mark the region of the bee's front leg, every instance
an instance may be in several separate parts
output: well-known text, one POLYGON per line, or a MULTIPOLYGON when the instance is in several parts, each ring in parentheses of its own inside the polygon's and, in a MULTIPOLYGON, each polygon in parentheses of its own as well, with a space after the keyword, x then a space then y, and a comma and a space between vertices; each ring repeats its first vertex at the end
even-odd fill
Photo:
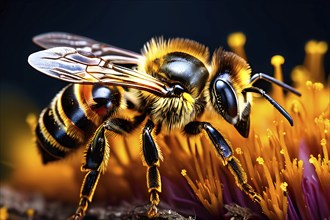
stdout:
POLYGON ((252 200, 256 202, 260 202, 261 196, 256 192, 254 190, 252 186, 248 184, 247 180, 247 176, 245 172, 238 159, 233 155, 232 150, 228 143, 226 142, 224 138, 211 124, 207 122, 202 122, 194 121, 189 123, 185 127, 185 131, 186 133, 195 135, 199 133, 203 130, 205 130, 213 144, 217 152, 222 158, 225 166, 227 166, 235 178, 237 184, 252 200))
POLYGON ((158 169, 159 163, 159 150, 152 137, 151 133, 154 127, 154 123, 149 119, 143 130, 142 136, 143 152, 144 161, 148 167, 147 170, 147 187, 150 194, 150 198, 151 206, 147 214, 150 217, 155 217, 157 214, 157 205, 160 203, 159 194, 161 191, 161 178, 160 173, 158 169))
POLYGON ((82 167, 82 170, 87 172, 81 187, 80 196, 80 201, 77 209, 74 215, 69 220, 80 220, 85 214, 87 210, 88 206, 91 202, 100 176, 101 171, 104 171, 107 164, 109 158, 110 150, 105 135, 105 129, 102 124, 96 131, 88 146, 87 150, 85 154, 85 162, 82 167))

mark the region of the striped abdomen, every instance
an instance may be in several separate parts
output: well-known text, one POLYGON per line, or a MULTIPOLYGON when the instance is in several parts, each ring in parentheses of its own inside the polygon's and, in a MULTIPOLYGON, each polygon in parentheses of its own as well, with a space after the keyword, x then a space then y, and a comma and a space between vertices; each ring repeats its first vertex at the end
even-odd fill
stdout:
POLYGON ((76 149, 85 144, 89 139, 93 133, 102 122, 112 115, 119 107, 121 102, 121 95, 116 87, 109 87, 102 85, 88 85, 70 84, 58 93, 50 105, 41 112, 36 129, 37 145, 41 153, 43 162, 45 163, 63 158, 75 149, 76 149))

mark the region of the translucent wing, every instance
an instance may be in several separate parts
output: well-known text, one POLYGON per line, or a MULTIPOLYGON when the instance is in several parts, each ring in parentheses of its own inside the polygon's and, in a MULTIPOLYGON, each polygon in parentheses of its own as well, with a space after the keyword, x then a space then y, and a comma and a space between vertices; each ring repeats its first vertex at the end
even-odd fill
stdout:
POLYGON ((56 47, 34 53, 29 56, 28 61, 30 65, 39 71, 47 75, 67 82, 85 84, 102 83, 110 85, 116 85, 139 89, 153 93, 160 96, 168 96, 172 91, 170 87, 162 82, 154 78, 148 74, 114 64, 95 55, 84 50, 80 50, 68 47, 56 47))
POLYGON ((68 33, 60 32, 51 32, 47 33, 38 35, 33 38, 34 43, 46 49, 57 47, 69 47, 77 49, 85 50, 86 51, 91 52, 96 56, 100 57, 106 56, 105 59, 110 60, 114 63, 133 64, 137 64, 139 59, 141 58, 141 55, 137 53, 107 44, 100 42, 94 40, 86 37, 81 36, 68 33))

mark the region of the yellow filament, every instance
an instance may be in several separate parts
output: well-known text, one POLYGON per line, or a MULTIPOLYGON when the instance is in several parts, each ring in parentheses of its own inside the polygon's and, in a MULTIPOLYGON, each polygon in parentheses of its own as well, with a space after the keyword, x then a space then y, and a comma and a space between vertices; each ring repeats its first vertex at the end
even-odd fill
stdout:
POLYGON ((328 49, 328 46, 326 42, 322 41, 309 41, 305 46, 305 52, 306 54, 304 63, 304 67, 308 70, 309 74, 309 79, 315 82, 320 82, 324 81, 324 78, 325 74, 323 60, 324 60, 324 56, 328 49))
MULTIPOLYGON (((285 61, 284 57, 279 55, 276 55, 271 58, 271 64, 273 65, 274 69, 274 78, 275 78, 280 81, 283 81, 282 65, 283 65, 285 61)), ((283 96, 283 90, 281 87, 275 86, 273 88, 274 99, 276 100, 281 104, 283 104, 284 97, 283 96)))
POLYGON ((0 210, 0 219, 2 219, 7 220, 8 218, 8 211, 6 207, 1 207, 0 210))

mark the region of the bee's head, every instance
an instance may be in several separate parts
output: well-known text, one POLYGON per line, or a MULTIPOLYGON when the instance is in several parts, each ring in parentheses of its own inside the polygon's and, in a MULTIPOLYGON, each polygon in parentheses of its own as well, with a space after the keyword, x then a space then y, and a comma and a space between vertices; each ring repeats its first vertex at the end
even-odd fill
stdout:
POLYGON ((233 53, 224 51, 222 49, 218 49, 214 54, 212 60, 212 69, 209 88, 210 99, 213 107, 217 113, 219 113, 224 119, 230 123, 235 125, 239 120, 243 105, 241 104, 242 96, 241 92, 244 87, 249 84, 250 76, 251 71, 249 66, 245 60, 233 53))

